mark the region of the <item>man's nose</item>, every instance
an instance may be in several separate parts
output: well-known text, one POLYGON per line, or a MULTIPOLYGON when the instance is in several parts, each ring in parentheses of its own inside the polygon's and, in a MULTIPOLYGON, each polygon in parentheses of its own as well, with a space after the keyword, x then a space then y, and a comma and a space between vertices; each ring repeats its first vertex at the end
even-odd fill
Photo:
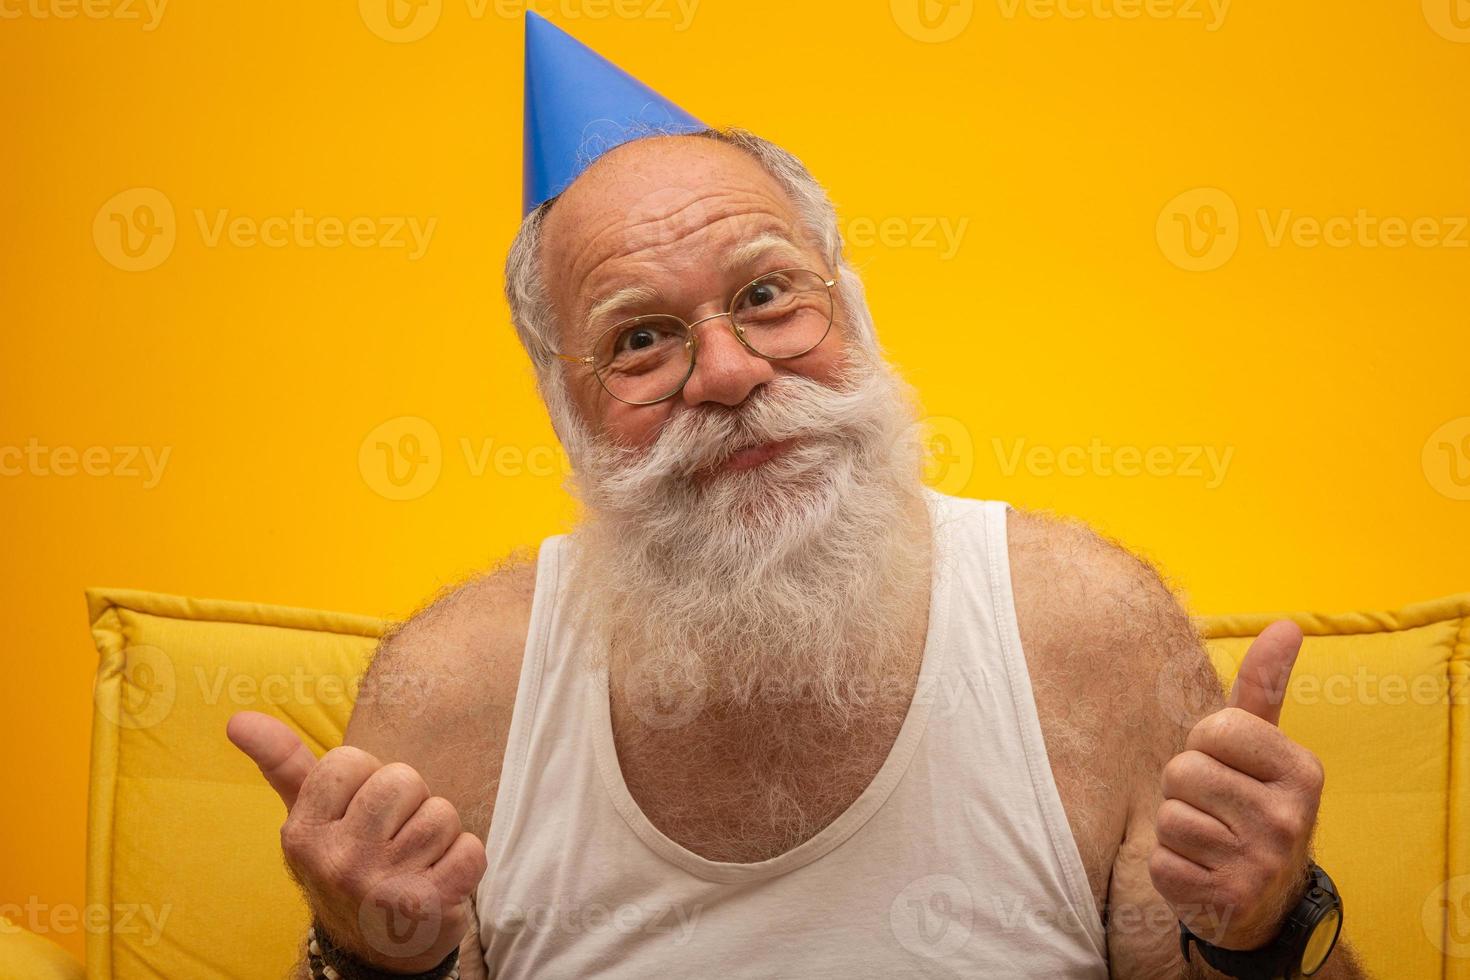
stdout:
POLYGON ((735 337, 729 315, 711 317, 695 324, 693 328, 696 339, 696 365, 681 394, 686 404, 695 405, 707 402, 715 402, 732 407, 741 403, 756 387, 773 379, 776 373, 771 362, 751 352, 735 337))

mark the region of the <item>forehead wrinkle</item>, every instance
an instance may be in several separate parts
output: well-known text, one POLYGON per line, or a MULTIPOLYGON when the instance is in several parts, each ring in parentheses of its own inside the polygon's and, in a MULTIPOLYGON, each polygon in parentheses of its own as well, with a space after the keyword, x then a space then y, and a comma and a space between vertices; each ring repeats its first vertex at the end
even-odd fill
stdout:
MULTIPOLYGON (((758 216, 754 219, 769 226, 723 252, 717 260, 721 268, 727 271, 748 265, 762 255, 772 252, 782 252, 789 257, 802 256, 801 248, 787 235, 784 223, 769 216, 758 216)), ((711 235, 730 222, 752 220, 752 216, 746 213, 723 215, 670 241, 657 242, 624 254, 610 255, 598 262, 585 278, 584 282, 593 279, 596 273, 612 264, 625 262, 629 264, 659 267, 659 252, 674 250, 686 253, 689 246, 688 239, 700 235, 711 235)))
POLYGON ((621 224, 627 213, 615 210, 604 212, 602 221, 569 250, 568 266, 574 277, 581 266, 589 268, 584 281, 592 276, 597 267, 619 257, 635 258, 647 252, 676 245, 691 237, 710 230, 730 220, 767 217, 784 220, 784 209, 779 201, 747 189, 722 189, 705 196, 686 201, 668 214, 653 214, 630 225, 621 224), (678 228, 675 218, 692 208, 710 211, 710 219, 692 223, 671 240, 663 241, 669 236, 654 234, 649 242, 623 256, 618 255, 635 237, 634 232, 647 226, 668 224, 678 228))
MULTIPOLYGON (((655 242, 630 252, 607 255, 599 260, 581 279, 584 284, 598 278, 598 274, 614 264, 645 265, 657 268, 659 264, 659 253, 671 250, 686 252, 688 248, 688 239, 693 236, 713 234, 723 226, 733 221, 748 221, 753 219, 748 212, 724 215, 669 241, 655 242)), ((754 219, 768 226, 768 230, 758 232, 754 238, 735 248, 746 249, 751 242, 769 238, 786 246, 799 255, 799 249, 784 235, 785 225, 773 216, 761 215, 754 219), (781 231, 771 230, 779 227, 781 231)), ((719 261, 727 267, 736 264, 730 257, 731 252, 725 252, 719 261)), ((747 262, 752 256, 745 250, 740 257, 747 262)), ((610 276, 616 280, 622 276, 610 276)), ((762 248, 770 247, 763 243, 762 248)))

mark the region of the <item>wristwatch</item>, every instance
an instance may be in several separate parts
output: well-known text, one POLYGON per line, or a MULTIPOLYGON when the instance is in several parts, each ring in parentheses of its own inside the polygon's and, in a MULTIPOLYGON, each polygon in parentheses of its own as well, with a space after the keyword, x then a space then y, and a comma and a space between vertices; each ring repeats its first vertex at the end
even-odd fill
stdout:
POLYGON ((1235 950, 1218 947, 1200 938, 1180 922, 1180 951, 1186 962, 1190 960, 1190 944, 1194 944, 1203 960, 1217 971, 1242 980, 1290 980, 1315 974, 1326 961, 1335 946, 1342 927, 1343 909, 1339 894, 1332 880, 1319 865, 1310 863, 1307 891, 1287 917, 1282 929, 1271 943, 1255 950, 1235 950))

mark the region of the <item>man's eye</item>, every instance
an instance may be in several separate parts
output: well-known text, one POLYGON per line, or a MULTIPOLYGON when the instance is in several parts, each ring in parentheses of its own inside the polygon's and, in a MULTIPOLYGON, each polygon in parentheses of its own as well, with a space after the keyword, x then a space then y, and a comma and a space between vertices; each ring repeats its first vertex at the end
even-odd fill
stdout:
POLYGON ((624 349, 634 351, 646 348, 657 343, 657 336, 655 332, 647 328, 641 328, 625 332, 618 346, 620 350, 624 349))
POLYGON ((742 305, 756 307, 769 304, 779 299, 782 293, 782 285, 776 282, 767 281, 756 284, 746 291, 742 305))
POLYGON ((766 308, 778 308, 792 300, 797 292, 805 288, 803 283, 793 283, 792 275, 785 272, 771 273, 748 286, 737 298, 736 307, 737 315, 740 311, 751 312, 766 308))
POLYGON ((617 336, 613 338, 609 355, 613 358, 626 355, 652 353, 662 349, 675 347, 681 339, 674 323, 653 322, 632 325, 618 332, 617 336))

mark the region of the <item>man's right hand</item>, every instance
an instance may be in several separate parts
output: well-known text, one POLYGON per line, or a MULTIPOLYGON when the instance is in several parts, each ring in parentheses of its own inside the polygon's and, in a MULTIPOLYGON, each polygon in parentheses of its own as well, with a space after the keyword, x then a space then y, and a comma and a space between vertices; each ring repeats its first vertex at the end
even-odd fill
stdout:
POLYGON ((406 973, 428 971, 459 945, 471 921, 467 902, 486 870, 485 847, 474 834, 463 831, 459 813, 448 800, 432 795, 420 774, 406 763, 383 764, 371 754, 350 745, 332 749, 320 759, 280 719, 244 710, 234 715, 227 726, 228 739, 253 760, 288 808, 280 839, 288 866, 305 891, 314 914, 332 941, 361 961, 382 970, 406 973))

